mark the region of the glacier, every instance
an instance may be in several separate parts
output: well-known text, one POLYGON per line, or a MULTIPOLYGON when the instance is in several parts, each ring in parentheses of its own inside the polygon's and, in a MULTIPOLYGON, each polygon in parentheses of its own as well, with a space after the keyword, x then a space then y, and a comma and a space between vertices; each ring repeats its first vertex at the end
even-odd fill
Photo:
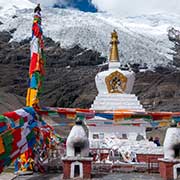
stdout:
MULTIPOLYGON (((96 13, 89 13, 80 11, 73 9, 43 8, 42 11, 43 27, 44 35, 51 38, 56 42, 60 42, 61 47, 66 48, 71 47, 75 45, 79 45, 84 48, 95 50, 99 52, 104 56, 108 57, 109 51, 110 34, 114 29, 118 32, 120 44, 119 47, 120 60, 122 64, 132 63, 147 64, 148 68, 153 68, 157 66, 164 66, 171 65, 173 60, 172 56, 173 50, 171 50, 173 43, 168 40, 167 29, 172 26, 180 27, 178 20, 180 16, 176 14, 175 15, 169 14, 160 14, 145 15, 133 17, 116 17, 110 14, 102 12, 96 13)), ((3 4, 1 0, 0 1, 0 20, 3 24, 0 25, 2 31, 10 31, 14 29, 11 41, 17 41, 19 42, 25 39, 29 39, 31 36, 31 29, 33 17, 33 9, 36 5, 26 0, 21 0, 21 5, 15 2, 16 0, 12 0, 8 6, 3 4)))

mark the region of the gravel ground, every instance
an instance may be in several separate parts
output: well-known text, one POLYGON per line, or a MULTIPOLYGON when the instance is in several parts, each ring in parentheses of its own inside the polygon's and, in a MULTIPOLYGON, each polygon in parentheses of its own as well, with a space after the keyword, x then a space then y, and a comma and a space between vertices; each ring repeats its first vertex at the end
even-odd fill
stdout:
POLYGON ((10 180, 15 179, 16 175, 13 174, 15 173, 8 173, 4 172, 6 173, 2 172, 4 173, 0 174, 0 180, 10 180))
MULTIPOLYGON (((119 173, 115 174, 111 174, 102 176, 98 178, 92 178, 95 180, 162 180, 162 178, 158 175, 160 174, 149 174, 143 173, 145 174, 135 173, 119 173)), ((50 174, 46 174, 44 175, 40 174, 36 174, 28 176, 19 176, 14 179, 17 180, 58 180, 62 179, 62 174, 54 173, 50 174)))

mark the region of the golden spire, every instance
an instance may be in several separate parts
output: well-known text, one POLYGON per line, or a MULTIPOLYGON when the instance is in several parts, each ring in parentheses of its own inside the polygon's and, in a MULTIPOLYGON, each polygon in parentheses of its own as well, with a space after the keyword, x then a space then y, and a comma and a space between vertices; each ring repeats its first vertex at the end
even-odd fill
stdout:
POLYGON ((118 46, 119 42, 118 39, 118 35, 116 31, 114 30, 111 34, 111 40, 110 44, 112 44, 110 51, 110 57, 109 61, 112 62, 119 62, 118 46))

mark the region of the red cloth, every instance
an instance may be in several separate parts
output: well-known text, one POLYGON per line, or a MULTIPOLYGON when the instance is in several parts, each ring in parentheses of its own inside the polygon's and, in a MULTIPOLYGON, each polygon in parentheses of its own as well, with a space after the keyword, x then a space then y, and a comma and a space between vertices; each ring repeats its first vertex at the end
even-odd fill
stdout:
POLYGON ((45 73, 44 67, 44 63, 43 60, 40 59, 38 54, 33 52, 30 64, 29 74, 31 75, 35 72, 37 71, 41 73, 40 74, 44 75, 45 73))
POLYGON ((13 137, 12 148, 13 146, 11 154, 14 154, 12 153, 16 151, 20 148, 17 146, 17 144, 21 139, 21 129, 20 128, 16 129, 13 131, 12 132, 13 137))
POLYGON ((37 22, 35 24, 34 22, 32 29, 34 36, 39 37, 42 35, 41 32, 40 28, 37 22))
POLYGON ((33 153, 31 148, 29 148, 25 153, 26 160, 28 160, 30 157, 33 158, 33 153))
POLYGON ((12 147, 12 149, 11 154, 12 154, 18 150, 19 148, 15 142, 13 142, 12 147))
POLYGON ((32 56, 30 64, 29 74, 31 75, 36 71, 40 71, 40 66, 39 59, 38 55, 39 56, 37 53, 33 53, 32 56))
POLYGON ((4 122, 0 122, 0 127, 6 126, 6 123, 4 122))
POLYGON ((21 139, 21 129, 19 129, 21 128, 17 129, 14 131, 12 133, 14 140, 15 143, 19 142, 21 139))
POLYGON ((11 119, 15 119, 13 120, 16 121, 20 119, 20 116, 14 112, 6 112, 8 113, 4 113, 3 115, 11 119))

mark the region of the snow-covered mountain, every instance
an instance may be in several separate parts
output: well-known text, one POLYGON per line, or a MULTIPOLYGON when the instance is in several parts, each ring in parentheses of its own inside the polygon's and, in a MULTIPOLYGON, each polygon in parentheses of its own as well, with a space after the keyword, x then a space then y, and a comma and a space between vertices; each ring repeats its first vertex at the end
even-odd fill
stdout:
MULTIPOLYGON (((44 35, 51 38, 55 41, 59 41, 62 47, 68 47, 77 44, 87 48, 96 50, 107 56, 109 53, 109 48, 110 34, 114 28, 116 29, 119 35, 120 44, 119 49, 121 62, 125 64, 126 62, 148 64, 149 67, 153 67, 157 65, 166 65, 172 62, 172 56, 168 54, 171 50, 172 44, 168 39, 167 34, 167 28, 170 26, 180 27, 180 22, 178 25, 178 20, 180 17, 177 15, 170 15, 156 14, 145 16, 141 16, 125 18, 120 18, 104 13, 86 13, 75 10, 57 9, 49 8, 43 9, 42 13, 43 19, 43 27, 44 35)), ((19 41, 31 37, 31 28, 33 16, 33 9, 36 5, 26 0, 8 0, 8 6, 6 6, 3 0, 0 0, 0 21, 4 24, 0 25, 2 31, 16 29, 11 36, 13 36, 12 40, 19 41), (14 17, 15 13, 17 17, 14 17)))
POLYGON ((28 0, 0 0, 0 11, 1 17, 6 17, 11 16, 16 14, 16 10, 29 8, 33 8, 34 6, 34 4, 28 0))

